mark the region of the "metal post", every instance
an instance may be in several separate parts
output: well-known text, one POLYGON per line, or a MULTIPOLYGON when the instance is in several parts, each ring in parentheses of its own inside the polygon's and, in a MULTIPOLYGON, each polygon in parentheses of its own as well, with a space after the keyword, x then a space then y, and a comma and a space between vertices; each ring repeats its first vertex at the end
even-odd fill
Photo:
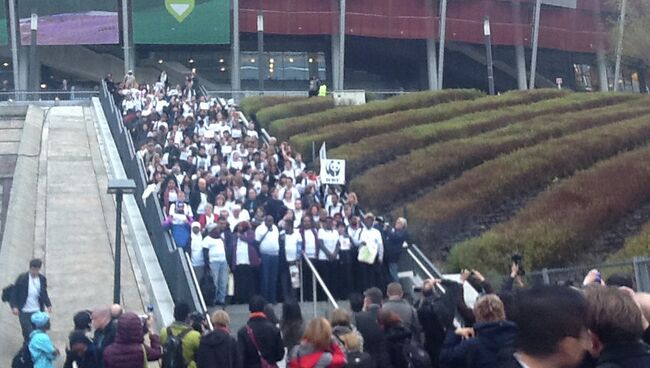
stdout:
POLYGON ((544 285, 550 285, 550 279, 547 267, 542 269, 542 273, 543 281, 544 285))
MULTIPOLYGON (((436 51, 436 42, 432 35, 432 37, 426 40, 427 67, 428 77, 428 84, 429 90, 438 90, 438 82, 437 75, 438 71, 436 51)), ((433 0, 427 0, 426 6, 428 12, 433 20, 434 8, 434 4, 433 0)))
MULTIPOLYGON (((340 79, 339 76, 339 72, 340 50, 339 51, 340 44, 339 39, 340 35, 333 33, 331 37, 331 63, 332 85, 332 90, 338 90, 339 88, 338 83, 340 79)), ((310 72, 310 77, 315 76, 310 72)))
MULTIPOLYGON (((300 302, 303 303, 304 303, 304 270, 303 263, 304 263, 301 259, 299 265, 298 263, 300 273, 300 277, 301 281, 300 286, 300 302)), ((304 258, 304 253, 303 256, 304 258)))
POLYGON ((523 37, 521 15, 521 6, 518 0, 512 0, 512 9, 515 26, 515 53, 517 72, 518 90, 528 90, 526 68, 525 51, 523 43, 523 37))
POLYGON ((18 52, 18 39, 17 32, 18 26, 16 8, 15 0, 9 0, 9 12, 10 30, 12 61, 13 78, 13 82, 14 90, 20 90, 25 88, 20 85, 19 77, 18 52))
POLYGON ((615 92, 619 90, 619 81, 621 78, 621 63, 623 44, 623 38, 625 25, 626 13, 626 6, 627 0, 621 0, 621 6, 619 22, 619 31, 617 44, 616 55, 615 69, 614 76, 614 87, 613 89, 615 92))
POLYGON ((531 89, 535 89, 535 82, 537 62, 539 31, 541 12, 541 0, 536 0, 536 3, 534 17, 534 24, 533 33, 532 48, 531 67, 531 71, 529 87, 531 89))
POLYGON ((339 11, 339 44, 338 77, 338 87, 340 90, 344 90, 344 77, 345 55, 345 38, 346 16, 346 0, 340 0, 339 11))
POLYGON ((133 66, 131 63, 132 58, 131 55, 131 38, 129 26, 129 7, 128 0, 122 0, 122 20, 123 42, 124 71, 125 76, 129 70, 133 70, 133 66))
POLYGON ((312 268, 312 285, 313 305, 313 313, 315 319, 317 316, 317 288, 316 273, 314 272, 314 268, 312 268))
POLYGON ((491 32, 490 21, 487 15, 484 20, 484 32, 486 48, 487 63, 488 83, 489 95, 495 95, 494 75, 493 70, 492 43, 491 45, 491 32))
POLYGON ((260 94, 263 94, 264 88, 264 68, 265 66, 263 61, 264 57, 263 41, 264 25, 263 12, 260 10, 258 10, 257 15, 257 20, 258 42, 258 70, 259 88, 260 94))
POLYGON ((34 12, 32 12, 31 17, 30 31, 31 31, 30 43, 29 56, 29 74, 28 79, 29 89, 34 91, 38 91, 39 86, 40 82, 40 73, 37 58, 37 43, 38 21, 38 15, 34 12))
POLYGON ((114 283, 113 304, 120 304, 121 284, 121 222, 122 206, 123 194, 119 190, 116 194, 116 232, 114 266, 114 283))
MULTIPOLYGON (((241 90, 240 63, 241 52, 240 51, 240 37, 239 14, 239 0, 232 0, 233 14, 232 54, 231 77, 231 88, 233 91, 237 91, 241 90)), ((236 101, 238 101, 238 96, 234 96, 236 101)))
POLYGON ((438 73, 438 89, 443 89, 443 83, 444 61, 445 50, 446 30, 447 4, 447 0, 441 0, 440 19, 440 39, 439 50, 438 73))

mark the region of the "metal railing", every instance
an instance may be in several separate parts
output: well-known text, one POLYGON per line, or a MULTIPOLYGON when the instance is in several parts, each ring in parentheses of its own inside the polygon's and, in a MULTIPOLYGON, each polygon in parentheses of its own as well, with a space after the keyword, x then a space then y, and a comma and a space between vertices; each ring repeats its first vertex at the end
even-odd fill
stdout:
POLYGON ((73 89, 64 91, 51 91, 45 90, 31 91, 27 90, 21 91, 0 91, 0 102, 7 101, 5 102, 40 101, 60 101, 71 100, 75 101, 80 100, 87 100, 93 97, 98 97, 101 91, 95 90, 77 90, 73 89))
MULTIPOLYGON (((310 269, 312 273, 312 296, 313 314, 315 318, 318 314, 317 305, 318 302, 317 297, 317 284, 320 286, 327 297, 329 304, 335 309, 339 308, 338 304, 313 264, 306 254, 302 252, 302 257, 303 259, 310 269)), ((303 294, 304 287, 301 287, 301 302, 304 302, 304 292, 303 294)), ((304 281, 304 273, 301 272, 301 285, 304 281)))
POLYGON ((170 234, 160 227, 165 217, 156 194, 143 199, 142 195, 147 187, 146 172, 143 162, 135 151, 130 132, 124 126, 120 109, 116 106, 112 95, 107 90, 106 85, 102 80, 102 86, 99 97, 114 140, 128 178, 132 178, 136 183, 136 189, 135 198, 160 265, 174 301, 184 301, 191 305, 193 309, 202 313, 206 313, 205 304, 201 302, 201 293, 195 276, 192 275, 192 269, 182 249, 177 248, 170 234))
POLYGON ((620 262, 613 262, 596 265, 589 265, 561 268, 545 268, 538 271, 528 272, 525 276, 525 280, 529 285, 542 284, 548 285, 561 284, 580 286, 586 274, 592 269, 596 269, 600 271, 603 279, 608 279, 606 278, 615 273, 628 275, 633 279, 637 291, 650 292, 650 257, 634 257, 633 259, 620 262))

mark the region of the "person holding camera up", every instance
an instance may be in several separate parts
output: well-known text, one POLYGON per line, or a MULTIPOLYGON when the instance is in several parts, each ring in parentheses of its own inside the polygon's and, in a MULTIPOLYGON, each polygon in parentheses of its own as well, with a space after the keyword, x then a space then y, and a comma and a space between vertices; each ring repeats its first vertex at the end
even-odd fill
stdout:
POLYGON ((141 368, 147 366, 147 361, 158 361, 162 355, 162 349, 159 336, 153 331, 154 321, 152 316, 144 320, 136 314, 128 311, 119 317, 117 325, 117 332, 116 339, 114 343, 106 347, 103 353, 104 368, 141 368), (144 344, 144 335, 148 335, 150 342, 150 346, 144 344))
POLYGON ((201 333, 195 330, 191 324, 192 316, 190 308, 188 304, 184 302, 175 303, 174 312, 174 317, 175 321, 169 326, 162 330, 160 338, 164 350, 163 361, 163 367, 179 367, 196 368, 195 355, 199 347, 201 337, 201 333), (178 362, 181 354, 184 362, 178 362), (172 361, 179 365, 172 365, 172 361))

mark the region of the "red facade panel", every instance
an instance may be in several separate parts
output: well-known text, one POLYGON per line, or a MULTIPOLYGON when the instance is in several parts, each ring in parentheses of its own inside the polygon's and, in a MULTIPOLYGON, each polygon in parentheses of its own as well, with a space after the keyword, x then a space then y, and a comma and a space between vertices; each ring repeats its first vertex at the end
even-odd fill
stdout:
MULTIPOLYGON (((433 8, 427 7, 427 0, 355 0, 347 2, 346 21, 346 34, 358 36, 405 39, 424 39, 438 36, 437 1, 433 8)), ((447 39, 451 41, 474 43, 483 43, 483 19, 488 14, 492 24, 493 42, 497 45, 511 45, 521 42, 517 36, 517 26, 526 45, 530 44, 534 0, 516 0, 521 2, 520 13, 515 14, 510 0, 454 0, 448 2, 447 25, 447 39)), ((275 0, 271 1, 249 0, 240 0, 240 23, 242 32, 256 32, 256 16, 258 8, 265 11, 265 32, 272 34, 303 35, 329 35, 338 30, 338 0, 275 0)), ((597 44, 607 38, 602 30, 601 17, 596 11, 610 9, 602 0, 578 0, 577 10, 543 6, 540 34, 540 47, 581 52, 593 52, 597 44)))

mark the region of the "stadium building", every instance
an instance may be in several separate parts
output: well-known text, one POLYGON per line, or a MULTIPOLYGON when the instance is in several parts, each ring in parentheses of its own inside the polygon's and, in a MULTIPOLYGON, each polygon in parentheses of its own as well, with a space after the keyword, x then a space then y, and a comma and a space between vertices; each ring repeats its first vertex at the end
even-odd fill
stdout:
MULTIPOLYGON (((487 33, 489 29, 496 92, 525 87, 529 84, 535 32, 536 0, 158 0, 119 1, 89 0, 6 0, 0 16, 0 55, 0 80, 5 81, 4 88, 13 84, 13 72, 23 77, 16 81, 20 89, 60 89, 65 78, 70 86, 88 87, 110 70, 118 79, 129 69, 134 69, 139 81, 152 82, 164 69, 173 83, 182 83, 184 76, 195 70, 207 88, 213 90, 258 90, 261 75, 264 90, 305 90, 310 76, 317 76, 332 89, 361 89, 385 91, 465 87, 488 89, 487 33), (27 79, 27 71, 40 70, 40 77, 27 79), (18 48, 12 53, 14 37, 18 48), (32 13, 39 19, 34 26, 32 13)), ((605 0, 541 0, 535 83, 536 87, 561 87, 581 91, 602 90, 613 85, 613 61, 607 50, 611 49, 607 22, 616 18, 618 10, 605 0)), ((646 91, 645 79, 646 67, 624 59, 622 82, 626 90, 646 91)))

